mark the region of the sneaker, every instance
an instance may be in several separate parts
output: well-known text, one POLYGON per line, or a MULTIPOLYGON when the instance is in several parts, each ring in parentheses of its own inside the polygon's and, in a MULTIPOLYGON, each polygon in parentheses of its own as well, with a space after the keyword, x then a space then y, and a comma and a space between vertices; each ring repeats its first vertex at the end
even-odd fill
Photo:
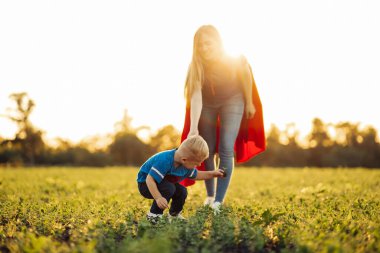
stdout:
POLYGON ((211 207, 213 210, 215 215, 219 214, 221 211, 222 203, 217 201, 215 202, 211 205, 211 207))
POLYGON ((151 223, 153 224, 157 224, 158 222, 163 216, 162 214, 153 214, 155 213, 148 212, 146 216, 147 220, 151 223))
POLYGON ((205 199, 204 204, 204 206, 211 206, 214 202, 214 197, 209 197, 209 196, 205 199))
POLYGON ((175 215, 168 214, 168 219, 170 223, 173 219, 184 221, 188 220, 183 216, 182 216, 180 212, 179 214, 175 215))

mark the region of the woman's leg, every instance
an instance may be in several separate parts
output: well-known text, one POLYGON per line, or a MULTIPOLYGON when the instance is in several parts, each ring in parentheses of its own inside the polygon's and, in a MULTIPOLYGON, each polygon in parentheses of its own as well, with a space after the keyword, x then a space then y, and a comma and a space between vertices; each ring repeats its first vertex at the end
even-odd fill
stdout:
POLYGON ((228 175, 224 178, 218 178, 216 191, 215 202, 223 202, 228 187, 230 182, 233 171, 234 165, 234 146, 239 129, 244 110, 244 100, 241 95, 237 95, 230 98, 226 102, 222 107, 220 113, 220 123, 221 127, 220 132, 220 138, 218 150, 220 161, 219 168, 224 168, 228 175))
MULTIPOLYGON (((201 114, 198 127, 200 135, 204 138, 208 145, 209 151, 209 156, 204 162, 205 168, 207 171, 211 171, 215 170, 215 159, 216 133, 217 113, 217 109, 204 105, 201 114)), ((215 186, 214 179, 208 179, 210 180, 205 180, 205 184, 208 197, 214 197, 215 191, 215 186)))

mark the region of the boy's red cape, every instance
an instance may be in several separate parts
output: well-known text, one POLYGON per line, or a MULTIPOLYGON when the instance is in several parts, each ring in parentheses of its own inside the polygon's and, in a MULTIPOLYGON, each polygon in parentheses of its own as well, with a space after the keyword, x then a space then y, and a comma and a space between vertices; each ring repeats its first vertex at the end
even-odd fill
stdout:
MULTIPOLYGON (((244 114, 236 141, 234 146, 236 157, 236 162, 241 163, 247 161, 252 158, 256 155, 262 152, 266 149, 266 145, 264 127, 263 120, 262 105, 255 82, 253 76, 252 71, 250 66, 252 81, 252 98, 256 111, 254 117, 250 119, 247 119, 244 114)), ((190 129, 190 104, 187 100, 186 107, 185 120, 183 129, 181 137, 181 142, 186 139, 190 129)), ((192 186, 196 181, 187 178, 179 183, 185 186, 192 186)), ((217 134, 216 151, 218 146, 219 140, 219 129, 220 127, 219 120, 218 118, 217 127, 217 134)), ((205 171, 204 163, 196 169, 205 171)))

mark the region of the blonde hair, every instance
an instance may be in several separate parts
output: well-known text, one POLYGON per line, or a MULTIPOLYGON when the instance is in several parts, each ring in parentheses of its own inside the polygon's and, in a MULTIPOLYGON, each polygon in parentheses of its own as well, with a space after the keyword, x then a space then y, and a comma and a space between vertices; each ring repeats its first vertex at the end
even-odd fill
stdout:
POLYGON ((179 148, 181 150, 183 150, 183 154, 185 154, 189 156, 188 158, 198 159, 203 161, 204 160, 208 158, 209 154, 209 149, 207 143, 200 135, 195 135, 197 136, 191 136, 182 142, 179 148))
POLYGON ((191 62, 188 69, 187 76, 185 84, 185 96, 189 101, 193 91, 197 88, 201 88, 204 82, 204 69, 203 65, 199 51, 199 43, 200 39, 203 34, 207 34, 215 40, 219 50, 223 52, 223 46, 221 37, 218 31, 214 26, 210 25, 202 25, 197 31, 194 36, 193 49, 193 53, 191 62))

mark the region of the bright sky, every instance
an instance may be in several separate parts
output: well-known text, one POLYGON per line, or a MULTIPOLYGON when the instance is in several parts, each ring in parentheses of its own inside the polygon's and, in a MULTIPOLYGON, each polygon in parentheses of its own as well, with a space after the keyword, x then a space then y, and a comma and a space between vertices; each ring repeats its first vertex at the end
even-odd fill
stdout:
MULTIPOLYGON (((45 131, 48 138, 61 137, 77 141, 91 135, 113 133, 114 123, 122 118, 124 109, 128 109, 134 126, 149 125, 153 131, 169 123, 182 130, 185 106, 183 89, 187 68, 191 57, 194 32, 203 24, 213 24, 221 33, 226 49, 233 53, 243 53, 251 63, 263 105, 265 126, 268 130, 272 122, 282 128, 288 123, 295 122, 298 129, 308 133, 313 117, 319 117, 326 122, 337 123, 341 121, 360 122, 364 125, 372 125, 380 130, 380 117, 377 111, 380 107, 380 1, 353 0, 285 1, 173 1, 111 1, 77 0, 47 1, 0 1, 0 115, 13 105, 8 97, 12 93, 25 91, 37 103, 31 118, 35 126, 45 131)), ((12 137, 16 130, 15 125, 5 118, 0 118, 0 137, 12 137)))

